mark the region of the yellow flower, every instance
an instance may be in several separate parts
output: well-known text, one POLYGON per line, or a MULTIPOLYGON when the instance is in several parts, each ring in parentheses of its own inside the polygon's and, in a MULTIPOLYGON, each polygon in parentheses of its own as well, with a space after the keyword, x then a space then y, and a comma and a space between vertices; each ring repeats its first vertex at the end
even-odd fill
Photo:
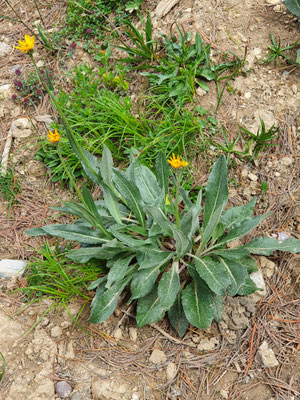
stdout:
POLYGON ((27 53, 34 48, 35 43, 35 39, 34 36, 26 35, 25 36, 25 40, 19 40, 19 46, 15 46, 16 49, 18 49, 24 53, 27 53))
POLYGON ((60 135, 57 130, 56 128, 53 134, 52 130, 51 132, 50 130, 47 136, 48 138, 48 140, 52 143, 56 143, 60 141, 60 135))
POLYGON ((171 166, 176 169, 178 168, 185 167, 189 164, 187 161, 181 160, 179 155, 178 154, 176 158, 173 152, 171 159, 170 157, 170 159, 168 161, 171 166))

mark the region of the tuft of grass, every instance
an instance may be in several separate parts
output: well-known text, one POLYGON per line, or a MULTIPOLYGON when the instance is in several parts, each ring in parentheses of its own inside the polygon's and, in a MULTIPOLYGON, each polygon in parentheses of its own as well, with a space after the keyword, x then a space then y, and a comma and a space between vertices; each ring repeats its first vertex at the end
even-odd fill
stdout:
POLYGON ((13 169, 8 170, 3 172, 0 168, 0 198, 1 198, 8 201, 9 203, 7 216, 7 220, 9 217, 11 208, 13 204, 17 203, 17 197, 21 192, 21 186, 20 182, 16 178, 13 169))

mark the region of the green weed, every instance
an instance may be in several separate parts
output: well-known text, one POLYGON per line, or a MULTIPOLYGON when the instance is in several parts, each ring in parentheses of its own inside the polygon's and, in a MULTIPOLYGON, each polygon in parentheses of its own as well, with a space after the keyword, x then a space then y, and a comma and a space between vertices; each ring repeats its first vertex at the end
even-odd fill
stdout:
POLYGON ((293 65, 297 65, 297 62, 295 62, 288 57, 285 53, 285 52, 290 50, 294 48, 297 44, 298 40, 289 46, 281 47, 281 41, 279 37, 278 39, 278 43, 275 41, 273 33, 271 33, 271 46, 268 47, 269 51, 269 54, 266 59, 263 60, 263 63, 268 64, 272 62, 273 61, 275 61, 277 67, 279 65, 279 61, 281 58, 288 62, 288 63, 293 65))
POLYGON ((12 205, 16 203, 17 201, 17 197, 21 192, 21 186, 20 182, 16 179, 13 168, 11 169, 6 171, 0 170, 0 197, 5 200, 9 202, 8 210, 7 219, 9 218, 10 212, 12 205))

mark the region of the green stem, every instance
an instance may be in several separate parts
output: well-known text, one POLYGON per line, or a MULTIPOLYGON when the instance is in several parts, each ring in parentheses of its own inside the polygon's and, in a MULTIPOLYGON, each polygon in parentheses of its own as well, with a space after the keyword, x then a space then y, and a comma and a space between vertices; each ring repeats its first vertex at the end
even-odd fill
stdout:
POLYGON ((181 177, 181 173, 179 171, 177 174, 177 184, 176 188, 175 203, 175 213, 176 223, 178 230, 180 227, 179 208, 179 193, 181 177))

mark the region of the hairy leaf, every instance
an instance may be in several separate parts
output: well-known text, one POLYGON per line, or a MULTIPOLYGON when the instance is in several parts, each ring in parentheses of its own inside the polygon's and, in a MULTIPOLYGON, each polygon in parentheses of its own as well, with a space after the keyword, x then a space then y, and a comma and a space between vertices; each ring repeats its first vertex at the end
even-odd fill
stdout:
POLYGON ((228 275, 230 276, 231 282, 230 286, 227 289, 227 293, 231 296, 232 296, 236 295, 240 288, 244 283, 248 275, 247 270, 242 264, 235 260, 230 260, 220 257, 218 258, 223 267, 227 270, 228 275))
POLYGON ((156 322, 161 319, 164 315, 166 310, 161 304, 157 292, 157 287, 152 292, 146 296, 138 300, 137 305, 137 311, 136 316, 137 324, 138 328, 148 324, 156 322))
POLYGON ((178 293, 178 294, 174 303, 170 309, 168 311, 168 317, 172 327, 178 333, 179 337, 183 337, 187 330, 189 323, 186 317, 182 306, 181 297, 181 293, 178 293))
POLYGON ((130 263, 134 257, 134 255, 130 255, 128 256, 122 257, 118 257, 113 263, 112 267, 111 267, 107 276, 107 282, 106 287, 109 288, 112 284, 113 282, 118 281, 119 281, 124 278, 126 272, 130 263))
POLYGON ((130 300, 141 298, 145 296, 151 292, 160 271, 160 264, 159 264, 152 267, 145 269, 137 271, 132 280, 130 288, 131 290, 131 296, 130 300))
POLYGON ((201 211, 194 206, 192 206, 189 210, 183 217, 180 224, 180 230, 186 235, 189 240, 192 240, 192 238, 196 231, 198 230, 199 226, 199 218, 201 211))
POLYGON ((300 253, 300 240, 293 238, 288 239, 283 242, 279 242, 277 239, 264 237, 259 237, 246 244, 244 247, 248 249, 252 254, 263 255, 267 256, 272 254, 275 250, 285 251, 293 253, 300 253))
POLYGON ((169 166, 166 159, 165 154, 161 152, 159 152, 156 158, 155 168, 156 172, 156 176, 160 187, 163 189, 164 193, 164 199, 165 199, 168 192, 169 180, 169 166))
POLYGON ((176 298, 177 294, 180 289, 180 281, 178 271, 178 262, 173 262, 171 269, 163 274, 159 282, 158 287, 158 297, 159 295, 161 305, 167 310, 172 306, 176 298))

